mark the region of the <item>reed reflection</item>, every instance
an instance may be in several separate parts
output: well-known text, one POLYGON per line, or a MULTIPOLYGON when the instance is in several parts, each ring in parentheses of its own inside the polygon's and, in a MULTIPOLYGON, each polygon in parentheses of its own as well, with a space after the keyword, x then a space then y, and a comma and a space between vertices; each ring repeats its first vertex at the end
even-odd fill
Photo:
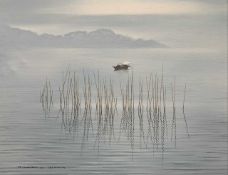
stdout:
MULTIPOLYGON (((81 144, 82 149, 91 142, 95 143, 93 147, 99 151, 101 145, 105 144, 120 143, 128 143, 133 153, 135 149, 147 149, 164 153, 166 149, 166 144, 170 139, 176 148, 177 140, 177 115, 176 111, 178 106, 176 104, 176 79, 171 83, 169 87, 165 81, 163 75, 151 74, 144 79, 135 80, 133 72, 129 75, 125 82, 119 82, 119 85, 111 79, 101 77, 99 72, 91 74, 83 72, 81 77, 74 72, 68 71, 64 73, 62 82, 59 88, 59 98, 55 103, 59 104, 59 112, 58 117, 61 118, 63 129, 74 135, 81 144), (167 96, 167 88, 171 89, 171 94, 167 96), (171 95, 171 100, 166 97, 171 95)), ((50 114, 53 103, 53 91, 50 82, 46 80, 41 95, 41 102, 45 117, 50 114)), ((186 89, 185 85, 182 110, 183 118, 185 122, 186 131, 189 137, 189 131, 185 111, 186 89)))

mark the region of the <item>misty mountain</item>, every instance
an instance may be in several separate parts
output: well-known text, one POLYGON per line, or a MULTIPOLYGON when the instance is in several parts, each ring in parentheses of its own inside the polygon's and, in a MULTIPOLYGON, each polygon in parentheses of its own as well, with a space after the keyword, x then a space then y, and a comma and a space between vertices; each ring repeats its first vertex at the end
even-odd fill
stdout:
POLYGON ((39 35, 33 32, 16 28, 5 26, 0 26, 0 47, 30 47, 28 46, 37 47, 52 47, 75 48, 162 48, 167 46, 163 44, 153 40, 134 39, 120 34, 117 34, 111 30, 107 29, 101 29, 90 32, 83 31, 79 31, 68 33, 64 35, 59 35, 45 34, 39 35))

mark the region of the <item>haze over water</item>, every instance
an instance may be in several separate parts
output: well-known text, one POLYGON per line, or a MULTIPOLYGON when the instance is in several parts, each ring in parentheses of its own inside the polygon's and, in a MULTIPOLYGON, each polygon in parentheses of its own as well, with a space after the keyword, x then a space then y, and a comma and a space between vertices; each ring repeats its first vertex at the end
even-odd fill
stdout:
MULTIPOLYGON (((0 168, 0 174, 111 174, 175 174, 227 174, 227 117, 226 102, 227 84, 226 18, 225 1, 215 1, 211 0, 206 2, 194 1, 181 3, 176 0, 168 1, 132 1, 127 9, 129 1, 119 2, 112 1, 108 2, 102 1, 97 5, 94 0, 85 2, 77 1, 29 1, 23 0, 18 5, 18 1, 0 1, 0 33, 2 40, 0 40, 0 168), (146 90, 146 78, 151 74, 163 75, 167 88, 167 109, 166 113, 168 128, 164 144, 154 145, 149 141, 141 141, 138 114, 135 114, 135 131, 134 140, 121 130, 122 105, 120 89, 120 83, 124 84, 132 73, 134 74, 135 106, 138 106, 139 80, 143 80, 143 86, 146 90), (92 77, 92 99, 93 109, 92 118, 94 128, 89 130, 88 137, 84 137, 86 129, 82 119, 79 132, 65 128, 59 112, 59 87, 63 80, 63 74, 68 70, 74 72, 82 79, 83 73, 92 77), (54 35, 63 35, 70 32, 79 31, 92 31, 105 28, 112 30, 116 33, 136 39, 152 40, 165 45, 169 48, 136 48, 129 47, 117 48, 110 45, 106 48, 100 46, 96 48, 75 48, 71 46, 41 46, 33 40, 41 42, 42 38, 49 39, 54 35), (118 112, 115 117, 115 136, 109 143, 109 138, 100 141, 98 146, 96 131, 97 119, 95 115, 96 89, 93 77, 99 70, 100 78, 112 79, 114 89, 118 102, 118 112), (45 117, 40 100, 40 94, 46 80, 50 80, 53 91, 53 105, 49 114, 45 117), (171 85, 176 80, 176 140, 171 136, 173 115, 171 85), (114 71, 112 66, 125 61, 131 62, 131 68, 127 71, 114 71), (185 116, 183 115, 182 108, 185 83, 186 85, 185 116), (112 8, 122 5, 118 13, 112 8), (37 35, 33 33, 43 34, 48 33, 52 35, 37 35), (29 10, 25 11, 25 4, 29 10), (155 11, 158 7, 163 9, 155 11), (12 27, 17 28, 12 32, 12 27)), ((147 126, 146 109, 144 109, 144 131, 147 135, 147 126)), ((80 94, 83 99, 83 80, 81 79, 80 94)), ((84 117, 82 112, 79 117, 84 117)))

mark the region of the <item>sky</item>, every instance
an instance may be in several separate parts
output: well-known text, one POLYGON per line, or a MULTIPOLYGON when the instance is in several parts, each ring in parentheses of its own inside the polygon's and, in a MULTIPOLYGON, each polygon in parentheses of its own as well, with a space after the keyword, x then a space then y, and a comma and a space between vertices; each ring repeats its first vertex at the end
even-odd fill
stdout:
POLYGON ((39 34, 48 33, 57 35, 80 30, 92 31, 101 28, 106 28, 114 30, 115 32, 130 36, 134 38, 154 39, 174 47, 221 47, 225 45, 226 32, 227 8, 226 0, 120 0, 122 1, 114 0, 0 0, 0 24, 33 31, 39 34))

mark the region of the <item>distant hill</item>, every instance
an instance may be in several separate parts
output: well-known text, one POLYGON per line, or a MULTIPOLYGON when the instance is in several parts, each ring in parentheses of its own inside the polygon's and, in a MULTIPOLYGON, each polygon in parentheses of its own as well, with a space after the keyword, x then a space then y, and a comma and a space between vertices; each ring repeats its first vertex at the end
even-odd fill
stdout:
POLYGON ((7 26, 0 26, 0 47, 27 47, 31 46, 36 47, 48 47, 83 48, 163 48, 168 46, 153 40, 134 39, 120 34, 117 34, 111 30, 107 29, 101 29, 90 32, 83 31, 79 31, 68 33, 64 35, 57 35, 45 34, 39 35, 30 31, 20 29, 16 28, 12 28, 7 26))

